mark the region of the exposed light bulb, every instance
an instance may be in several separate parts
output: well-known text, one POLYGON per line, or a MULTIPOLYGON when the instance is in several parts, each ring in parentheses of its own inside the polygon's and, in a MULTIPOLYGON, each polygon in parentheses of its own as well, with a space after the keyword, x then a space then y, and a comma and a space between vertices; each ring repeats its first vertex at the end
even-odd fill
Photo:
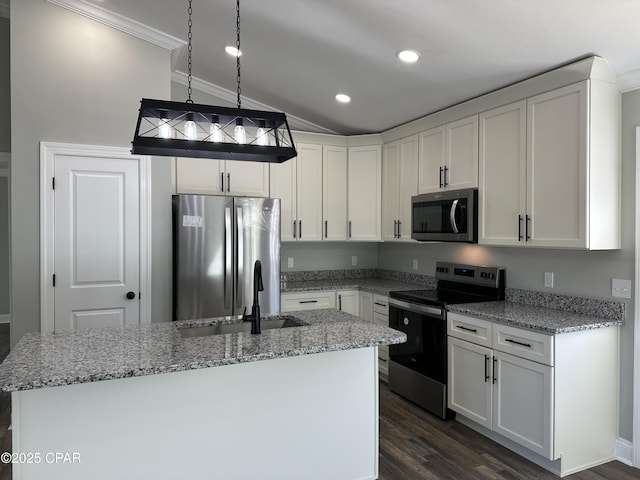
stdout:
POLYGON ((262 146, 268 146, 269 144, 269 139, 268 135, 267 130, 265 127, 265 121, 261 120, 259 123, 259 128, 257 129, 256 138, 256 144, 262 146))
POLYGON ((161 112, 161 117, 158 123, 158 132, 160 137, 166 139, 171 138, 171 126, 169 125, 166 111, 161 112))
POLYGON ((184 135, 186 139, 191 140, 197 140, 197 131, 195 122, 193 120, 193 114, 189 112, 186 117, 187 121, 185 122, 184 131, 184 135))
POLYGON ((236 121, 236 125, 234 131, 234 136, 236 143, 241 144, 246 144, 246 131, 243 125, 243 119, 241 118, 237 118, 236 121))
POLYGON ((219 123, 219 119, 218 115, 212 115, 212 122, 210 126, 210 136, 209 141, 218 143, 222 141, 222 129, 219 123))

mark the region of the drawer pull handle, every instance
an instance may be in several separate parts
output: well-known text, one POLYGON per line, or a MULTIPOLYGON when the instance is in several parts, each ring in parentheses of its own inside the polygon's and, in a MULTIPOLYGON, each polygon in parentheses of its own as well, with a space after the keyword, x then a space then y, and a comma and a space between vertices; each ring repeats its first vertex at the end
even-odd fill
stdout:
POLYGON ((378 357, 379 361, 385 362, 386 364, 387 360, 380 357, 378 357))
POLYGON ((467 331, 474 333, 477 333, 477 330, 475 329, 470 328, 458 325, 456 325, 456 328, 467 331))
POLYGON ((374 302, 375 305, 386 307, 388 305, 386 304, 380 303, 378 302, 374 302))
POLYGON ((318 303, 318 300, 308 300, 304 301, 299 301, 300 304, 317 303, 318 303))
POLYGON ((522 346, 530 348, 532 348, 532 345, 527 343, 525 343, 510 339, 506 338, 505 341, 508 342, 522 346))

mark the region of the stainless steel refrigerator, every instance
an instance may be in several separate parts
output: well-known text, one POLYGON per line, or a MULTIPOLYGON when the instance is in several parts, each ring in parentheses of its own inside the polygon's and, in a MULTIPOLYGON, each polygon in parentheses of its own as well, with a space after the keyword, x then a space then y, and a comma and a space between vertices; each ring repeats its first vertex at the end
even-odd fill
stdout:
POLYGON ((193 319, 243 314, 245 306, 250 314, 253 301, 253 270, 256 259, 261 261, 264 290, 258 294, 262 315, 280 312, 280 199, 233 197, 202 195, 173 195, 173 320, 193 319))

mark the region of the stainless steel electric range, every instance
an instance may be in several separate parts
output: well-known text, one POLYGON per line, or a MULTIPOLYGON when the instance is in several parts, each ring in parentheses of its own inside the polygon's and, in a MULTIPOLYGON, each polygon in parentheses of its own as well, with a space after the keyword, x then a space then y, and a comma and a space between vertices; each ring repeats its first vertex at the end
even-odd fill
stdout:
POLYGON ((437 289, 395 291, 389 292, 389 327, 404 332, 407 336, 407 343, 389 346, 389 365, 388 380, 390 389, 438 416, 442 418, 453 418, 454 413, 447 408, 447 306, 453 304, 503 300, 505 292, 505 269, 501 267, 476 266, 444 262, 436 262, 437 289))

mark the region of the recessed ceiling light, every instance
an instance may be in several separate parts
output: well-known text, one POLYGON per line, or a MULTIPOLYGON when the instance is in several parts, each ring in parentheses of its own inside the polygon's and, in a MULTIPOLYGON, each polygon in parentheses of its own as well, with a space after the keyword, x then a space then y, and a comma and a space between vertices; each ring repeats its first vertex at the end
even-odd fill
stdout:
POLYGON ((242 52, 235 47, 233 46, 226 46, 225 49, 226 53, 230 55, 230 56, 237 57, 242 56, 242 52))
POLYGON ((403 50, 396 53, 397 57, 402 61, 406 63, 414 63, 418 60, 420 55, 417 51, 413 50, 403 50))
POLYGON ((351 101, 351 97, 345 94, 340 94, 342 93, 335 95, 336 100, 341 103, 348 103, 351 101))

